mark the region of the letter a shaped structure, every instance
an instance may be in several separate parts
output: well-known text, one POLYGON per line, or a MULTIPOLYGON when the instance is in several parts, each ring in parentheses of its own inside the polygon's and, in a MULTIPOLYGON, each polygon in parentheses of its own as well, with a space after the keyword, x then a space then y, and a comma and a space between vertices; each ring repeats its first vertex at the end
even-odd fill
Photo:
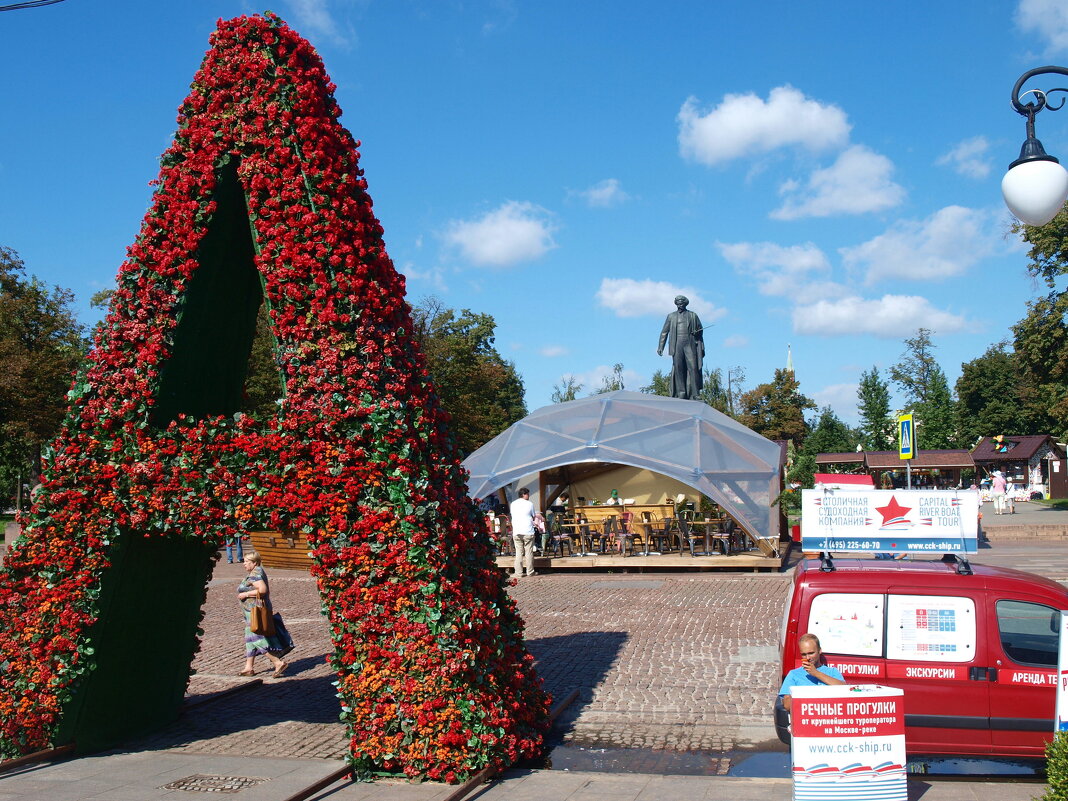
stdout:
POLYGON ((222 539, 259 525, 306 538, 331 635, 341 716, 349 728, 352 765, 360 775, 391 772, 456 782, 487 766, 504 766, 540 751, 549 702, 523 642, 522 622, 495 566, 488 532, 470 499, 447 423, 414 338, 402 280, 388 258, 358 161, 357 143, 341 125, 332 86, 314 49, 276 17, 268 14, 221 22, 180 113, 176 138, 165 154, 151 207, 118 275, 110 312, 70 393, 69 416, 47 455, 42 487, 0 574, 0 755, 7 757, 73 741, 85 753, 166 724, 179 714, 196 648, 207 582, 222 539), (279 400, 269 413, 245 413, 245 384, 258 318, 266 322, 279 400))

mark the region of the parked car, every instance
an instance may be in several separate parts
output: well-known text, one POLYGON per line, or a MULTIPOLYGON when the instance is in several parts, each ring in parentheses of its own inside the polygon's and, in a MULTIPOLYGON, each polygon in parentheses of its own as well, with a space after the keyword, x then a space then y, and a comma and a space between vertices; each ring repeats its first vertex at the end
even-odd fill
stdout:
MULTIPOLYGON (((1061 610, 1068 610, 1068 591, 1056 582, 1017 570, 975 565, 949 556, 940 561, 875 561, 859 559, 836 559, 831 568, 815 559, 799 563, 786 607, 781 642, 781 675, 799 665, 797 638, 808 631, 817 635, 828 662, 838 668, 849 683, 872 683, 901 688, 905 694, 906 747, 910 754, 1040 757, 1053 734, 1061 610)), ((776 730, 782 742, 789 742, 788 712, 776 702, 776 730)))

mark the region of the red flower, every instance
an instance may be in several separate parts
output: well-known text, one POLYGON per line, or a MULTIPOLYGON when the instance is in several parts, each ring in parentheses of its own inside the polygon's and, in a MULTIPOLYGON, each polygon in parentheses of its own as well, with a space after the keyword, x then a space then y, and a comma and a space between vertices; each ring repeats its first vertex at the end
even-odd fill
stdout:
POLYGON ((466 495, 462 470, 411 330, 402 277, 392 268, 358 163, 357 142, 336 122, 340 114, 320 59, 312 47, 271 14, 220 22, 178 118, 176 141, 164 154, 152 204, 120 270, 113 304, 82 375, 73 384, 69 419, 52 447, 40 494, 0 578, 0 757, 44 748, 95 659, 90 632, 100 613, 96 601, 114 540, 130 536, 207 538, 213 544, 253 523, 304 533, 331 627, 339 699, 351 733, 351 763, 364 775, 387 769, 456 783, 486 766, 505 765, 540 750, 549 702, 522 642, 522 622, 493 562, 489 534, 466 495), (235 162, 256 238, 255 266, 263 280, 287 394, 276 419, 185 416, 157 428, 150 417, 175 343, 178 314, 212 218, 218 169, 235 162))

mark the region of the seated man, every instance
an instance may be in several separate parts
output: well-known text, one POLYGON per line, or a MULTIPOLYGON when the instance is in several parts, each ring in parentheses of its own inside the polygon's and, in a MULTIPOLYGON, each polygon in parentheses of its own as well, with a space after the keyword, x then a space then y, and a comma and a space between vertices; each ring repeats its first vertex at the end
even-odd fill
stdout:
POLYGON ((847 683, 838 669, 827 664, 821 650, 819 640, 814 634, 806 633, 798 639, 799 652, 802 658, 802 666, 791 670, 784 679, 779 694, 787 711, 791 709, 792 698, 791 693, 793 687, 801 686, 834 685, 843 685, 847 683))

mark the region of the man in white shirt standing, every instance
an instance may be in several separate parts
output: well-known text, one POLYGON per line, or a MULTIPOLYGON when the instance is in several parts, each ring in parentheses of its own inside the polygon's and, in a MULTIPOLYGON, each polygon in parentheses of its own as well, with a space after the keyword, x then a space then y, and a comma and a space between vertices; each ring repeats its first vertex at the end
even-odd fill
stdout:
POLYGON ((510 511, 513 540, 515 551, 514 576, 518 578, 524 575, 531 576, 535 574, 533 567, 533 550, 535 534, 534 521, 535 510, 533 503, 529 501, 529 490, 525 488, 519 490, 519 497, 512 501, 510 505, 510 511))

